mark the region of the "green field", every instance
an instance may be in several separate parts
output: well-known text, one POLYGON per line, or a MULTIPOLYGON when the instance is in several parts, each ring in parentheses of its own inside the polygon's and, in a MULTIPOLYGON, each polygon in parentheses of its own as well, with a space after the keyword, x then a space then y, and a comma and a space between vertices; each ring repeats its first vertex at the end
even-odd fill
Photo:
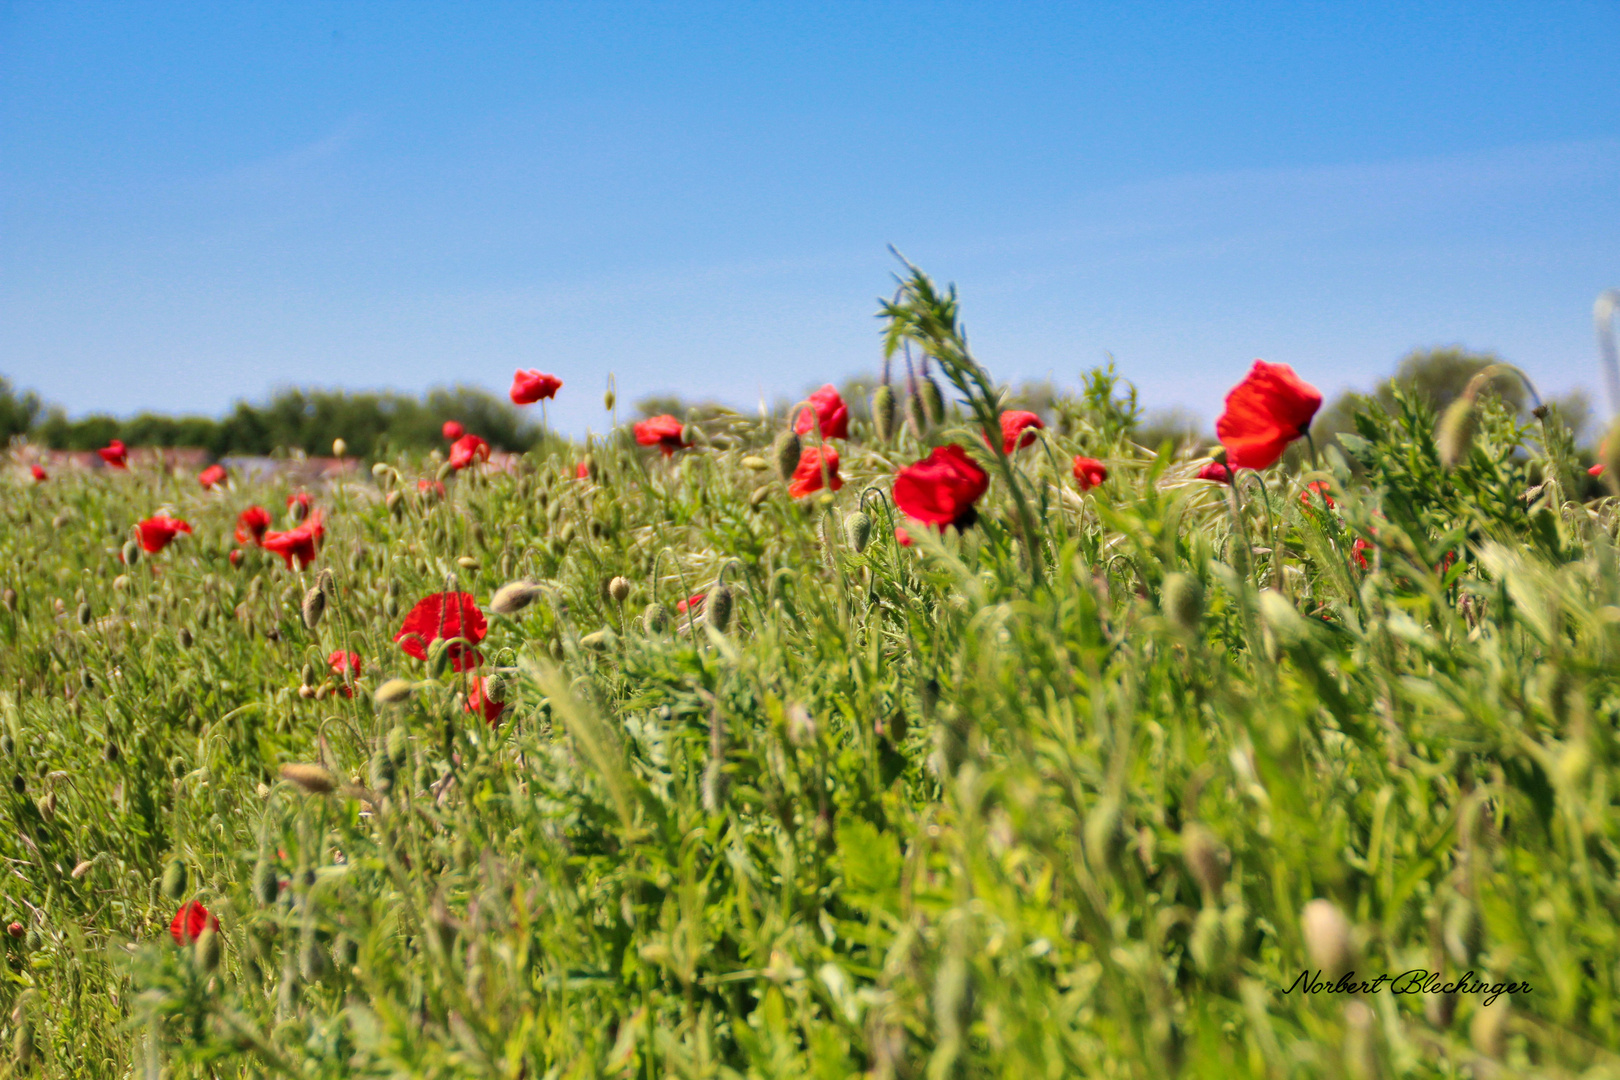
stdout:
POLYGON ((1620 568, 1614 499, 1577 500, 1586 477, 1556 409, 1531 417, 1484 394, 1438 448, 1434 411, 1411 396, 1361 414, 1356 433, 1225 485, 1196 477, 1206 460, 1132 442, 1133 415, 1106 371, 1058 403, 1033 445, 1004 455, 980 436, 999 410, 996 384, 968 355, 950 302, 915 278, 890 310, 891 343, 931 357, 949 405, 941 417, 904 401, 887 440, 859 421, 838 445, 843 488, 792 499, 776 468, 782 424, 725 413, 686 428, 673 456, 636 444, 627 425, 587 448, 544 439, 511 474, 401 458, 311 494, 325 532, 315 563, 296 570, 232 532, 253 503, 288 531, 287 486, 272 479, 205 492, 191 476, 96 471, 8 482, 0 506, 0 725, 4 726, 0 1016, 13 1075, 105 1077, 1135 1077, 1620 1076, 1620 748, 1620 568), (990 477, 973 525, 896 537, 895 472, 949 442, 968 447, 990 477), (417 601, 442 591, 471 593, 488 620, 476 669, 456 642, 410 658, 394 638, 417 601), (194 528, 161 551, 121 560, 138 522, 164 509, 194 528), (1351 970, 1365 983, 1421 969, 1437 977, 1360 992, 1306 992, 1351 970), (219 922, 177 945, 170 920, 196 900, 219 922), (1072 474, 1077 454, 1103 462, 1108 478, 1083 492, 1072 474), (468 709, 469 693, 505 703, 494 723, 468 709), (347 650, 360 656, 358 679, 328 663, 347 650))

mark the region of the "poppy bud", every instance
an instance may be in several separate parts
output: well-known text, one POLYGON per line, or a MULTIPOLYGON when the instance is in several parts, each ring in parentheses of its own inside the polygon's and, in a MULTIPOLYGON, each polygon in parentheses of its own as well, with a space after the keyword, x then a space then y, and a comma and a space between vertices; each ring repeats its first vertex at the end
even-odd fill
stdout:
POLYGON ((18 594, 15 589, 7 587, 0 595, 0 602, 8 612, 15 612, 17 599, 18 594))
POLYGON ((317 981, 326 973, 328 965, 326 957, 312 934, 305 941, 301 949, 299 964, 301 976, 307 981, 317 981))
POLYGON ((725 633, 729 627, 734 605, 734 593, 730 586, 721 584, 715 587, 708 595, 705 605, 708 623, 718 632, 725 633))
POLYGON ((662 603, 652 602, 647 605, 643 615, 643 626, 648 633, 661 634, 667 630, 669 623, 669 614, 667 609, 662 603))
POLYGON ((317 694, 316 688, 312 685, 305 684, 298 687, 298 694, 301 699, 308 700, 316 698, 317 694))
POLYGON ((187 890, 187 869, 184 863, 180 858, 176 857, 169 862, 165 868, 161 883, 162 894, 170 900, 177 901, 183 898, 187 890))
POLYGON ((381 704, 391 704, 403 701, 410 697, 413 691, 411 683, 404 679, 394 678, 386 681, 375 690, 373 696, 374 701, 381 704))
POLYGON ((1471 448, 1477 425, 1477 418, 1472 394, 1465 393, 1449 404, 1442 415, 1436 435, 1436 445, 1441 465, 1447 469, 1452 469, 1467 456, 1471 448))
POLYGON ((802 455, 802 446, 799 434, 791 428, 780 433, 773 446, 773 457, 778 475, 784 483, 791 482, 802 455))
POLYGON ((140 544, 133 540, 129 540, 123 545, 121 554, 122 560, 126 565, 133 565, 138 562, 141 556, 141 549, 140 544))
POLYGON ((281 767, 280 772, 282 779, 291 782, 309 794, 327 794, 336 789, 337 780, 329 771, 317 764, 305 763, 289 763, 281 767))
POLYGON ((613 389, 609 388, 603 395, 604 410, 612 412, 616 403, 616 396, 613 389))
POLYGON ((77 611, 77 620, 82 625, 87 625, 91 622, 92 612, 88 602, 79 604, 77 611))
POLYGON ((386 744, 387 754, 396 769, 401 767, 408 761, 409 741, 408 731, 401 725, 396 725, 388 733, 386 744))
POLYGON ((31 1065, 36 1051, 33 1025, 31 1019, 24 1017, 18 1025, 14 1039, 14 1060, 21 1066, 25 1067, 31 1065))
POLYGON ((583 636, 580 640, 580 646, 593 651, 604 651, 612 646, 612 635, 609 629, 605 628, 583 636))
POLYGON ((294 522, 303 522, 307 516, 308 510, 308 506, 306 502, 300 499, 291 502, 288 508, 290 516, 294 522))
POLYGON ((435 679, 441 676, 449 664, 449 642, 445 639, 435 639, 428 647, 426 660, 429 672, 435 679))
POLYGON ((627 600, 631 590, 630 582, 622 576, 616 576, 609 582, 608 591, 614 602, 622 604, 627 600))
POLYGON ((537 585, 526 581, 513 581, 498 589, 491 600, 490 609, 498 614, 509 616, 526 607, 538 596, 540 591, 537 585))
POLYGON ((121 758, 121 752, 116 742, 110 740, 105 744, 104 751, 104 757, 107 762, 111 763, 115 763, 121 758))
POLYGON ((758 456, 750 455, 741 459, 741 465, 745 468, 755 471, 764 471, 771 467, 769 462, 764 458, 758 456))
POLYGON ((1477 907, 1468 897, 1459 894, 1454 896, 1448 906, 1444 917, 1442 938, 1447 951, 1457 964, 1464 966, 1472 964, 1480 952, 1483 942, 1483 927, 1477 907))
POLYGON ((577 530, 575 523, 571 520, 564 524, 559 533, 559 539, 565 545, 571 542, 575 537, 577 530))
POLYGON ((196 965, 202 972, 211 973, 217 969, 221 956, 221 945, 219 931, 211 922, 206 925, 193 946, 196 965))
POLYGON ((945 417, 945 402, 939 386, 932 376, 924 374, 920 379, 919 392, 929 423, 936 426, 942 423, 945 417))
POLYGON ((913 378, 907 403, 907 416, 916 434, 920 437, 926 434, 928 429, 928 413, 922 399, 918 381, 913 378))
POLYGON ((402 513, 404 509, 403 498, 403 491, 396 489, 389 492, 385 499, 385 505, 389 512, 397 516, 402 513))
POLYGON ((894 432, 897 408, 895 395, 891 386, 885 383, 875 389, 871 401, 872 417, 876 433, 880 442, 888 442, 892 437, 894 432))
POLYGON ((1618 418, 1600 444, 1599 455, 1606 467, 1603 475, 1607 477, 1611 486, 1620 485, 1620 418, 1618 418))
POLYGON ((334 941, 332 947, 332 956, 335 963, 341 968, 352 968, 358 959, 358 943, 352 938, 347 935, 339 935, 334 941))
POLYGON ((768 484, 759 487, 750 494, 749 501, 750 507, 756 509, 770 496, 772 489, 772 485, 768 484))
POLYGON ((276 902, 279 892, 279 882, 273 866, 269 861, 262 859, 255 866, 252 884, 253 893, 260 903, 267 906, 276 902))
POLYGON ((371 471, 374 478, 381 480, 385 480, 391 476, 391 468, 386 462, 377 462, 372 467, 371 471))
POLYGON ((1167 575, 1164 581, 1161 594, 1161 606, 1166 618, 1176 627, 1186 633, 1194 633, 1198 630, 1203 610, 1203 591, 1199 580, 1180 572, 1167 575))
POLYGON ((194 638, 188 627, 181 627, 178 632, 177 637, 180 648, 189 650, 192 646, 194 642, 194 638))
POLYGON ((1201 823, 1193 822, 1184 827, 1181 834, 1183 851, 1183 859, 1190 873, 1198 883, 1207 902, 1212 903, 1219 894, 1225 882, 1225 862, 1229 855, 1211 829, 1201 823))
POLYGON ((1114 864, 1123 848, 1125 837, 1121 822, 1120 802, 1112 796, 1105 796, 1095 805, 1087 816, 1084 828, 1085 851, 1094 871, 1100 873, 1114 864))
POLYGON ((858 510, 846 517, 843 522, 846 541, 850 548, 858 554, 863 553, 870 540, 873 526, 870 517, 863 511, 858 510))
POLYGON ((20 939, 24 937, 26 931, 22 923, 15 921, 8 924, 7 929, 8 935, 14 939, 20 939))
POLYGON ((306 688, 314 688, 316 676, 313 665, 309 663, 305 663, 302 667, 301 672, 301 685, 306 688))
POLYGON ((1336 904, 1324 899, 1314 899, 1305 905, 1301 919, 1302 931, 1308 954, 1313 965, 1323 970, 1329 979, 1336 979, 1354 967, 1354 950, 1351 935, 1352 929, 1349 921, 1336 904))
POLYGON ((386 794, 392 788, 396 774, 393 761, 385 749, 379 749, 371 756, 368 767, 368 779, 370 787, 377 792, 386 794))
POLYGON ((302 601, 301 608, 302 619, 307 629, 313 630, 318 626, 326 606, 326 596, 318 585, 306 591, 302 601))
POLYGON ((332 450, 333 456, 340 459, 346 456, 347 446, 345 441, 341 437, 334 439, 332 445, 332 450))

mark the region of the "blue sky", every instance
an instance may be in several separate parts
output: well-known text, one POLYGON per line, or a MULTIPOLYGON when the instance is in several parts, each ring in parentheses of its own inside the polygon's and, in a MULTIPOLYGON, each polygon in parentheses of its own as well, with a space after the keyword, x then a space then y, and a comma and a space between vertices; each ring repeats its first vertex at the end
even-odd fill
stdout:
POLYGON ((1181 406, 1209 420, 1254 357, 1289 363, 1327 392, 1371 384, 1413 346, 1459 343, 1519 362, 1549 392, 1598 385, 1590 306, 1600 290, 1620 284, 1620 3, 1443 4, 526 4, 286 3, 0 3, 0 372, 79 412, 157 409, 214 413, 285 384, 409 389, 465 381, 504 391, 515 367, 541 367, 566 381, 551 418, 568 431, 606 426, 599 395, 611 370, 626 401, 667 390, 748 405, 878 367, 876 297, 891 287, 889 244, 960 289, 976 352, 998 378, 1069 382, 1110 355, 1151 407, 1181 406))

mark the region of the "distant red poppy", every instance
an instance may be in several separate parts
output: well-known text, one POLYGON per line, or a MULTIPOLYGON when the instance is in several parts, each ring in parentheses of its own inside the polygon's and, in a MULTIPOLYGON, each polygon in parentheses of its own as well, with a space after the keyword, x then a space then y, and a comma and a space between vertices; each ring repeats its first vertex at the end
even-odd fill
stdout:
POLYGON ((474 677, 470 682, 468 693, 464 706, 465 711, 477 715, 481 714, 486 721, 492 725, 496 723, 506 707, 504 701, 494 700, 488 696, 488 677, 474 677))
POLYGON ((218 930, 219 922, 200 901, 193 900, 182 904, 171 921, 170 930, 171 936, 177 945, 190 945, 198 939, 206 927, 218 930))
POLYGON ((1299 379, 1289 366, 1256 360, 1250 372, 1225 398, 1225 410, 1216 423, 1217 436, 1228 451, 1228 465, 1263 470, 1275 463, 1291 441, 1306 434, 1313 417, 1322 404, 1322 395, 1317 389, 1299 379))
POLYGON ((463 425, 456 421, 452 420, 446 420, 442 426, 441 431, 442 436, 446 441, 453 442, 459 439, 466 433, 463 425))
POLYGON ((447 493, 444 485, 441 481, 419 478, 417 485, 418 493, 435 495, 439 498, 444 498, 447 493))
POLYGON ((955 524, 959 529, 969 527, 977 518, 973 503, 988 490, 989 479, 984 470, 971 460, 962 446, 955 444, 934 447, 929 457, 900 469, 894 482, 893 495, 897 507, 910 518, 939 527, 955 524))
POLYGON ((646 446, 658 445, 666 457, 671 456, 677 450, 685 448, 689 445, 683 438, 684 427, 681 422, 671 415, 666 414, 637 422, 634 426, 634 436, 638 444, 646 446))
POLYGON ((189 523, 160 514, 137 523, 140 543, 143 549, 149 553, 161 552, 179 533, 191 534, 193 530, 189 523))
POLYGON ((299 491, 287 497, 286 504, 294 519, 301 521, 306 517, 313 506, 313 498, 311 494, 305 491, 299 491))
POLYGON ((298 569, 313 563, 324 534, 324 528, 319 511, 315 511, 304 523, 289 531, 269 533, 262 538, 261 545, 264 549, 281 555, 289 568, 298 569))
POLYGON ((581 460, 576 466, 574 475, 576 479, 588 479, 590 475, 589 465, 585 462, 581 460))
POLYGON ((1596 477, 1602 476, 1606 469, 1606 464, 1601 462, 1591 466, 1587 471, 1588 475, 1596 477))
POLYGON ((1374 546, 1368 541, 1359 537, 1354 540, 1352 547, 1354 558, 1362 570, 1370 569, 1370 565, 1365 553, 1372 550, 1374 546))
POLYGON ((37 482, 44 482, 48 479, 48 475, 44 469, 38 464, 34 464, 30 466, 32 478, 37 482))
POLYGON ((809 395, 808 400, 812 407, 800 411, 795 423, 795 431, 801 435, 810 432, 814 424, 819 420, 820 433, 823 439, 838 438, 843 439, 848 437, 849 410, 835 387, 830 383, 809 395))
POLYGON ((690 610, 694 612, 705 603, 707 594, 701 592, 691 596, 686 600, 679 601, 676 606, 677 613, 685 613, 690 610))
POLYGON ((1197 478, 1218 483, 1229 484, 1233 483, 1233 472, 1229 466, 1221 462, 1211 460, 1202 467, 1197 474, 1197 478))
POLYGON ((1300 499, 1301 503, 1308 506, 1315 505, 1317 501, 1316 496, 1330 508, 1336 507, 1336 503, 1330 494, 1331 486, 1327 481, 1313 481, 1301 492, 1300 499))
POLYGON ((449 457, 449 463, 452 468, 459 471, 475 463, 487 461, 490 455, 490 445, 484 440, 475 434, 465 434, 452 445, 449 457))
POLYGON ((822 463, 825 458, 828 487, 834 491, 841 489, 844 483, 839 474, 839 455, 831 445, 803 448, 788 489, 789 493, 795 499, 802 498, 822 489, 823 485, 822 463))
MULTIPOLYGON (((1006 454, 1012 454, 1015 450, 1032 445, 1037 439, 1036 431, 1044 428, 1044 423, 1039 416, 1031 412, 1019 410, 1008 410, 1001 413, 1000 419, 1003 449, 1006 454)), ((991 435, 986 431, 985 438, 987 445, 991 445, 991 435)))
POLYGON ((270 515, 262 507, 255 505, 247 508, 239 515, 234 535, 237 542, 261 544, 271 522, 270 515))
POLYGON ((113 439, 107 446, 97 451, 99 456, 108 466, 119 469, 127 469, 127 448, 121 440, 113 439))
POLYGON ((198 476, 198 482, 205 489, 212 489, 215 485, 227 480, 227 471, 223 465, 216 463, 204 469, 198 476))
POLYGON ((903 527, 896 527, 895 532, 895 536, 896 540, 901 547, 909 547, 913 545, 913 541, 908 532, 903 527))
POLYGON ((515 373, 510 395, 512 402, 518 405, 528 405, 544 399, 554 398, 557 391, 564 384, 554 376, 531 369, 527 371, 520 370, 515 373))
POLYGON ((476 667, 483 658, 473 646, 482 641, 487 633, 486 621, 472 594, 461 592, 442 592, 429 595, 417 603, 406 616, 400 630, 394 637, 406 654, 420 660, 427 660, 427 648, 434 640, 460 638, 471 644, 455 643, 449 646, 449 658, 452 669, 459 672, 476 667))
POLYGON ((328 658, 329 667, 334 675, 338 677, 340 684, 338 690, 346 697, 352 697, 352 689, 349 684, 361 675, 363 666, 359 653, 341 650, 332 651, 328 658))
POLYGON ((243 559, 243 552, 239 549, 232 549, 228 556, 228 561, 232 567, 238 567, 243 559))
POLYGON ((1073 461, 1072 472, 1082 492, 1088 491, 1107 480, 1108 472, 1105 466, 1098 459, 1082 456, 1076 456, 1073 461))

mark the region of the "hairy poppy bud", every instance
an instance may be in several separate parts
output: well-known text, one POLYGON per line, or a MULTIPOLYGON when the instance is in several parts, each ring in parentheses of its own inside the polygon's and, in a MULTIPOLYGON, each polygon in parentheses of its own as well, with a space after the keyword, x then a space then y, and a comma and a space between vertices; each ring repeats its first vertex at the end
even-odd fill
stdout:
POLYGON ((31 1019, 24 1017, 18 1025, 14 1038, 14 1060, 21 1066, 30 1066, 34 1058, 36 1050, 33 1025, 31 1019))
POLYGON ((121 758, 121 752, 116 742, 110 740, 105 744, 104 751, 104 757, 107 762, 111 763, 115 763, 121 758))
POLYGON ((1611 486, 1620 488, 1620 418, 1618 418, 1600 444, 1600 457, 1606 467, 1603 474, 1611 486))
POLYGON ((333 456, 340 459, 346 456, 347 450, 347 444, 341 437, 333 440, 332 449, 333 456))
POLYGON ((386 794, 392 789, 396 773, 394 764, 386 749, 379 749, 371 756, 368 767, 368 779, 370 787, 377 792, 386 794))
POLYGON ((729 629, 734 605, 734 593, 729 585, 717 585, 708 595, 705 605, 708 623, 718 632, 724 633, 729 629))
POLYGON ((945 403, 940 387, 931 375, 923 375, 919 382, 919 394, 929 423, 936 426, 942 423, 945 417, 945 403))
POLYGON ((204 928, 193 946, 196 964, 202 972, 211 973, 217 969, 221 956, 220 933, 211 921, 204 928))
POLYGON ((764 471, 771 467, 769 462, 764 458, 758 456, 750 455, 741 459, 741 464, 743 467, 753 471, 764 471))
POLYGON ((749 500, 750 507, 756 509, 769 498, 772 490, 772 485, 768 484, 756 488, 750 495, 749 500))
POLYGON ((302 977, 307 981, 317 981, 326 973, 328 966, 327 958, 314 936, 310 935, 304 942, 300 952, 299 966, 302 977))
POLYGON ((662 603, 652 602, 647 605, 643 615, 643 626, 648 633, 660 634, 666 631, 669 624, 669 614, 667 609, 662 603))
POLYGON ((426 660, 429 673, 435 678, 442 676, 450 662, 449 640, 440 638, 432 641, 427 650, 426 660))
POLYGON ((380 480, 384 480, 391 477, 391 468, 386 462, 377 462, 372 466, 371 470, 373 477, 380 480))
POLYGON ((873 526, 870 517, 863 511, 858 510, 845 517, 843 525, 846 540, 850 548, 858 554, 863 553, 870 540, 873 526))
POLYGON ((608 584, 608 593, 615 603, 623 604, 627 599, 631 590, 630 582, 622 576, 614 576, 608 584))
POLYGON ((385 499, 385 505, 389 512, 397 516, 402 513, 404 509, 403 498, 403 491, 396 489, 389 492, 385 499))
POLYGON ((357 942, 347 935, 339 935, 332 944, 332 954, 334 962, 341 968, 352 968, 357 961, 359 948, 357 942))
POLYGON ((613 389, 609 388, 603 395, 604 410, 612 412, 616 403, 616 396, 613 389))
POLYGON ((179 630, 177 636, 178 642, 181 648, 188 650, 191 648, 194 642, 194 637, 189 628, 182 626, 179 630))
POLYGON ((123 545, 121 554, 124 564, 129 565, 134 565, 141 557, 141 548, 138 542, 130 540, 123 545))
POLYGON ((1218 909, 1206 906, 1199 912, 1189 939, 1189 949, 1200 973, 1206 976, 1216 974, 1224 967, 1227 954, 1227 937, 1225 924, 1218 909))
POLYGON ((1167 575, 1163 583, 1161 595, 1161 604, 1164 615, 1176 627, 1187 634, 1197 632, 1203 611, 1203 589, 1197 579, 1180 572, 1167 575))
POLYGON ((77 611, 77 621, 82 625, 87 625, 91 622, 92 616, 92 611, 89 604, 86 602, 79 604, 77 611))
POLYGON ((784 483, 791 483, 802 456, 802 446, 799 434, 791 428, 782 432, 775 441, 773 448, 773 458, 778 475, 784 483))
POLYGON ((1312 965, 1323 970, 1329 979, 1334 979, 1351 970, 1354 965, 1354 952, 1351 923, 1337 905, 1325 899, 1312 899, 1303 909, 1301 920, 1302 932, 1312 965))
POLYGON ((373 692, 373 700, 378 703, 385 704, 394 704, 405 700, 410 697, 413 691, 412 684, 404 679, 394 678, 384 682, 373 692))
POLYGON ((326 607, 326 595, 318 585, 306 591, 302 601, 301 608, 302 618, 306 628, 313 630, 318 626, 326 607))
POLYGON ((1474 396, 1466 392, 1450 404, 1443 413, 1437 430, 1436 445, 1441 465, 1447 469, 1452 469, 1467 456, 1471 449, 1477 425, 1474 396))
POLYGON ((513 581, 498 589, 491 600, 490 609, 496 613, 509 616, 528 606, 540 593, 539 587, 533 583, 525 581, 513 581))
POLYGON ((301 673, 301 685, 306 688, 314 688, 316 681, 315 669, 312 664, 306 663, 302 666, 301 673))
POLYGON ((604 651, 611 647, 613 640, 611 630, 605 628, 583 636, 580 640, 580 646, 593 651, 604 651))
POLYGON ((279 892, 279 882, 273 866, 268 860, 261 859, 255 866, 252 883, 253 895, 262 905, 271 905, 277 900, 279 892))
POLYGON ((387 754, 396 769, 402 767, 408 761, 409 743, 409 732, 401 725, 396 725, 388 733, 386 744, 387 754))
POLYGON ((317 764, 305 763, 289 763, 281 767, 280 776, 310 794, 327 794, 336 789, 337 780, 329 771, 317 764))
POLYGON ((309 507, 307 502, 302 499, 294 499, 288 506, 289 515, 294 522, 302 523, 307 516, 309 507))
POLYGON ((1225 861, 1228 856, 1226 850, 1212 830, 1197 821, 1184 826, 1181 835, 1184 861, 1189 872, 1198 883, 1207 903, 1214 903, 1225 883, 1225 861))
POLYGON ((880 442, 888 442, 894 434, 897 407, 895 395, 891 386, 885 383, 875 389, 871 401, 872 418, 877 436, 880 442))
POLYGON ((184 862, 177 856, 166 865, 161 883, 162 894, 170 900, 177 901, 183 898, 187 890, 187 869, 184 862))
POLYGON ((1111 796, 1105 796, 1095 805, 1087 816, 1084 828, 1085 851, 1093 870, 1100 873, 1115 863, 1124 845, 1125 836, 1121 823, 1121 808, 1118 800, 1111 796))

